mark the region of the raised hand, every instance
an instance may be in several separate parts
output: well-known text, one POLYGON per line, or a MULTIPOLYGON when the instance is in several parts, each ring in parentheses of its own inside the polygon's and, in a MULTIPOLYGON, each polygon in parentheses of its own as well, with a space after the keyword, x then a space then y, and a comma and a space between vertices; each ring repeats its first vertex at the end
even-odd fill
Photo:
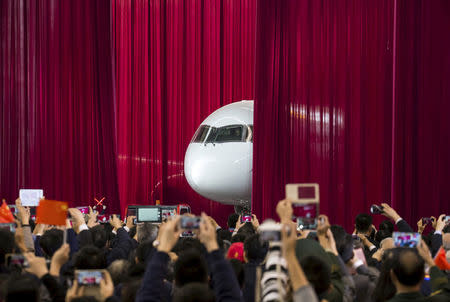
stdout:
POLYGON ((202 222, 201 220, 198 238, 200 241, 206 248, 208 252, 211 252, 218 249, 219 248, 217 243, 216 236, 216 230, 214 226, 208 218, 208 216, 204 213, 202 213, 202 222))
POLYGON ((291 201, 287 199, 283 199, 285 200, 282 200, 277 204, 276 211, 282 223, 287 223, 287 222, 292 220, 293 210, 291 201))
POLYGON ((165 223, 160 226, 158 237, 159 245, 157 246, 157 250, 162 252, 169 253, 175 245, 178 240, 180 235, 182 231, 178 228, 179 220, 182 218, 179 216, 174 219, 169 220, 165 223))

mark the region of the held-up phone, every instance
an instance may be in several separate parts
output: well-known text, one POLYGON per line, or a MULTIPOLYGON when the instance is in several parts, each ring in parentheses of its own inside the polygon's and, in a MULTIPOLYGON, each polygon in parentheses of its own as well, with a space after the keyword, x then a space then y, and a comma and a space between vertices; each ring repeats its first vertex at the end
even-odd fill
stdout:
POLYGON ((263 224, 262 223, 258 229, 258 230, 260 237, 260 241, 265 242, 277 242, 281 241, 281 225, 274 222, 274 221, 270 220, 266 220, 263 224))
POLYGON ((251 222, 252 220, 252 215, 248 213, 245 213, 241 215, 241 223, 251 222))
POLYGON ((184 205, 178 205, 177 208, 178 215, 188 214, 192 212, 191 211, 190 206, 186 205, 182 204, 184 205))
POLYGON ((0 223, 0 228, 5 229, 6 229, 11 232, 15 233, 16 227, 15 223, 0 223))
POLYGON ((166 221, 167 220, 171 217, 173 217, 177 215, 177 206, 161 206, 161 210, 162 220, 166 221))
POLYGON ((138 223, 145 222, 160 223, 162 222, 161 209, 159 206, 138 206, 137 209, 136 222, 138 223))
POLYGON ((367 265, 367 263, 363 250, 363 248, 355 248, 354 251, 354 255, 355 255, 357 259, 361 260, 364 264, 365 265, 367 265))
POLYGON ((318 212, 318 204, 305 204, 303 205, 296 205, 293 209, 293 214, 296 218, 297 224, 297 230, 312 230, 317 229, 318 221, 317 222, 318 212))
POLYGON ((300 183, 298 184, 287 184, 285 189, 286 193, 286 199, 291 200, 293 204, 308 204, 312 203, 317 204, 319 203, 319 185, 315 183, 300 183))
POLYGON ((89 214, 89 207, 87 206, 83 206, 81 207, 77 207, 77 209, 79 209, 82 214, 85 215, 89 214))
POLYGON ((192 230, 193 229, 199 229, 201 220, 201 217, 195 217, 185 216, 181 216, 179 225, 180 229, 192 230))
POLYGON ((445 224, 450 224, 450 215, 446 215, 448 216, 445 216, 444 220, 445 222, 445 224))
MULTIPOLYGON (((98 222, 101 223, 109 223, 109 222, 113 217, 113 215, 98 215, 97 218, 98 222)), ((121 219, 120 218, 120 215, 116 214, 117 218, 121 219)))
POLYGON ((130 216, 136 216, 137 214, 137 207, 135 206, 128 206, 126 215, 127 217, 130 216))
POLYGON ((417 247, 420 242, 422 236, 418 233, 399 232, 395 232, 393 233, 394 245, 397 247, 404 247, 413 248, 417 247))
POLYGON ((5 257, 5 262, 8 267, 12 267, 11 266, 24 268, 29 267, 28 261, 26 259, 22 254, 6 254, 5 257))
POLYGON ((19 192, 19 196, 21 200, 21 205, 24 206, 35 207, 39 205, 39 202, 42 197, 43 199, 43 190, 41 189, 21 189, 19 192))
POLYGON ((99 285, 101 280, 104 279, 103 272, 103 270, 76 270, 75 272, 75 276, 78 283, 78 285, 89 286, 97 286, 99 285))

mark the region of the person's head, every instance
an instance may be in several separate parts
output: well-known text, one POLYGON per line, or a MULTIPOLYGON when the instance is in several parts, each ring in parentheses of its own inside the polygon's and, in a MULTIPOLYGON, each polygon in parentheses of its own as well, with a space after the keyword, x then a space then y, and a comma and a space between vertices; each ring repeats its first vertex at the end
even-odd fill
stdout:
POLYGON ((215 232, 217 233, 216 239, 219 246, 222 250, 224 250, 228 249, 230 241, 231 241, 232 233, 227 230, 223 229, 219 229, 215 232))
POLYGON ((245 277, 244 266, 242 262, 236 259, 229 259, 229 261, 232 267, 239 284, 240 288, 242 289, 244 285, 245 277))
POLYGON ((247 235, 243 233, 238 233, 240 234, 236 234, 232 237, 231 242, 232 244, 238 242, 244 242, 246 240, 247 236, 247 235))
POLYGON ((137 241, 140 243, 146 241, 153 241, 157 238, 158 232, 158 226, 152 223, 148 222, 143 222, 145 223, 139 224, 137 226, 137 241))
POLYGON ((237 233, 239 234, 242 233, 247 234, 245 235, 250 236, 256 233, 256 232, 251 222, 245 222, 239 229, 237 233))
POLYGON ((379 244, 381 245, 381 243, 384 239, 393 237, 392 236, 392 232, 389 232, 389 230, 383 229, 380 230, 379 229, 375 236, 375 241, 379 244))
POLYGON ((358 233, 363 234, 370 235, 370 234, 372 231, 371 224, 372 226, 372 217, 369 215, 365 213, 361 213, 356 216, 355 223, 355 228, 358 233))
POLYGON ((396 249, 391 249, 384 252, 381 263, 380 274, 377 283, 373 292, 373 298, 375 302, 384 302, 392 298, 396 294, 396 289, 392 281, 391 276, 391 271, 396 260, 395 254, 397 253, 396 249))
POLYGON ((104 228, 103 225, 98 225, 88 230, 91 232, 93 243, 95 246, 101 249, 105 247, 108 239, 107 234, 107 233, 104 228))
POLYGON ((193 249, 201 254, 205 249, 201 242, 196 238, 190 237, 180 237, 175 246, 173 249, 173 253, 174 252, 178 255, 189 250, 193 249))
POLYGON ((233 213, 229 215, 227 223, 229 229, 234 229, 236 228, 236 224, 239 218, 239 215, 237 213, 233 213))
POLYGON ((331 283, 331 270, 327 263, 321 259, 317 257, 313 256, 308 256, 303 258, 300 263, 303 270, 308 280, 312 285, 317 295, 320 296, 326 292, 329 288, 331 283))
POLYGON ((11 274, 9 278, 3 283, 2 288, 3 286, 4 300, 2 300, 6 302, 25 301, 40 301, 40 295, 39 284, 36 279, 29 275, 11 274))
POLYGON ((63 231, 58 229, 49 229, 42 235, 39 241, 39 244, 42 250, 45 254, 47 257, 51 258, 56 251, 57 250, 62 246, 63 242, 63 231))
POLYGON ((130 264, 127 260, 121 259, 120 260, 116 260, 109 265, 107 269, 110 274, 114 284, 116 286, 124 281, 127 275, 128 270, 130 266, 130 264))
POLYGON ((385 220, 381 222, 378 229, 380 231, 382 230, 387 231, 387 232, 392 234, 394 231, 394 224, 389 220, 385 220))
POLYGON ((135 302, 136 298, 136 294, 139 289, 141 285, 142 281, 141 279, 134 279, 123 284, 121 298, 122 296, 122 302, 135 302))
POLYGON ((197 282, 206 283, 208 278, 208 274, 207 265, 205 260, 199 252, 194 249, 191 249, 187 251, 180 254, 174 266, 174 282, 177 287, 181 287, 188 283, 193 282, 197 282))
POLYGON ((206 283, 200 282, 193 282, 188 284, 187 284, 174 292, 172 301, 175 302, 214 302, 215 300, 214 292, 212 291, 206 283))
POLYGON ((154 242, 149 241, 145 241, 141 243, 140 243, 136 249, 135 257, 137 262, 145 264, 151 257, 152 251, 154 250, 153 243, 154 242))
POLYGON ((244 258, 246 262, 255 261, 259 261, 265 258, 266 253, 267 251, 267 247, 262 245, 260 239, 259 234, 254 234, 246 239, 244 242, 244 258))
POLYGON ((424 277, 424 273, 425 265, 424 260, 421 258, 416 249, 408 248, 395 248, 399 250, 396 255, 396 259, 391 270, 391 277, 394 284, 397 290, 401 289, 404 290, 418 291, 421 283, 424 277))
POLYGON ((89 245, 80 249, 74 256, 73 262, 76 269, 102 269, 106 268, 106 261, 104 252, 96 246, 89 245))
POLYGON ((13 252, 15 245, 14 234, 8 230, 6 229, 0 228, 0 264, 4 264, 5 262, 5 255, 13 252))

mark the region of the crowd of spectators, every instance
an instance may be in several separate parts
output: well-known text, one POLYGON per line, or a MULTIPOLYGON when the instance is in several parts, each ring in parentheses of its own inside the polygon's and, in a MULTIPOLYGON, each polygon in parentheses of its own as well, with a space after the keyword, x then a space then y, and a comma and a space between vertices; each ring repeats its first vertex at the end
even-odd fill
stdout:
POLYGON ((266 221, 260 225, 257 217, 253 214, 251 222, 242 222, 238 214, 229 215, 227 226, 219 226, 212 217, 202 213, 200 227, 189 234, 180 228, 179 216, 159 224, 145 223, 134 224, 134 216, 127 217, 125 223, 115 216, 106 224, 98 224, 96 212, 84 215, 77 209, 69 209, 70 219, 65 227, 34 224, 30 217, 30 211, 17 201, 17 225, 15 232, 0 228, 0 266, 1 300, 6 301, 65 301, 70 302, 93 301, 171 301, 175 302, 280 301, 375 301, 450 301, 450 225, 446 224, 444 214, 432 220, 432 232, 424 234, 425 223, 418 222, 418 232, 423 235, 416 248, 394 247, 393 231, 414 232, 411 226, 388 204, 382 204, 383 214, 388 218, 375 228, 370 214, 359 214, 355 219, 354 234, 347 233, 343 227, 332 224, 332 216, 319 215, 317 230, 299 230, 293 219, 293 207, 289 200, 279 201, 276 210, 280 222, 266 221), (80 284, 80 272, 85 271, 101 274, 98 279, 87 280, 91 285, 80 284), (262 231, 273 225, 273 236, 263 241, 262 231), (12 256, 23 256, 24 261, 12 261, 12 256))

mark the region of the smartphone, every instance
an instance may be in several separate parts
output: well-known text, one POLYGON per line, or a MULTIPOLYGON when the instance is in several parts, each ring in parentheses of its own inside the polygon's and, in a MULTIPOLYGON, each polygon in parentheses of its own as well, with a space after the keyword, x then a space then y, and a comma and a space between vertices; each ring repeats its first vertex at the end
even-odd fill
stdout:
POLYGON ((195 217, 185 216, 181 216, 180 223, 180 228, 183 229, 191 230, 194 229, 199 229, 201 220, 201 217, 195 217))
POLYGON ((355 255, 357 259, 361 260, 364 264, 365 265, 367 266, 367 262, 365 257, 364 252, 362 248, 357 248, 352 251, 354 251, 354 255, 355 255))
POLYGON ((297 204, 293 206, 293 214, 295 218, 296 216, 297 226, 297 230, 312 230, 317 229, 318 205, 318 204, 297 204))
POLYGON ((41 189, 21 189, 19 192, 19 198, 20 196, 22 206, 26 206, 35 207, 39 205, 39 202, 42 197, 43 199, 43 190, 41 189))
POLYGON ((89 286, 96 286, 100 284, 100 281, 104 278, 103 275, 103 270, 75 270, 75 275, 77 279, 78 285, 89 286))
POLYGON ((250 214, 243 214, 241 217, 241 223, 250 222, 252 221, 252 215, 250 214))
POLYGON ((16 229, 16 227, 15 223, 0 223, 0 228, 6 229, 10 231, 11 232, 15 233, 16 229))
POLYGON ((260 241, 265 242, 277 242, 281 241, 281 225, 276 223, 269 219, 259 226, 258 230, 260 238, 260 241))
POLYGON ((128 205, 127 210, 126 216, 136 216, 137 214, 136 215, 137 211, 136 206, 129 206, 128 205))
POLYGON ((446 215, 448 216, 445 216, 444 220, 446 224, 450 224, 450 215, 446 215))
POLYGON ((419 244, 421 239, 421 235, 418 233, 397 232, 396 232, 393 233, 394 245, 397 247, 402 247, 415 248, 419 244))
POLYGON ((177 215, 177 207, 175 206, 161 206, 161 211, 162 219, 165 220, 170 219, 168 218, 173 217, 177 215))
POLYGON ((145 222, 162 223, 161 210, 159 206, 140 206, 138 207, 137 208, 137 217, 136 222, 138 223, 145 222))
POLYGON ((178 205, 177 207, 177 211, 179 215, 187 214, 191 213, 191 210, 190 206, 186 205, 178 205))
POLYGON ((89 214, 89 207, 87 206, 83 206, 81 207, 77 207, 77 209, 79 209, 81 213, 85 215, 88 214, 89 214))
POLYGON ((20 267, 24 268, 29 267, 28 261, 26 259, 22 254, 6 254, 5 257, 5 261, 7 266, 13 266, 20 267))
POLYGON ((297 184, 287 184, 285 189, 286 193, 286 199, 291 200, 293 204, 317 203, 319 203, 319 185, 316 183, 299 183, 297 184))

